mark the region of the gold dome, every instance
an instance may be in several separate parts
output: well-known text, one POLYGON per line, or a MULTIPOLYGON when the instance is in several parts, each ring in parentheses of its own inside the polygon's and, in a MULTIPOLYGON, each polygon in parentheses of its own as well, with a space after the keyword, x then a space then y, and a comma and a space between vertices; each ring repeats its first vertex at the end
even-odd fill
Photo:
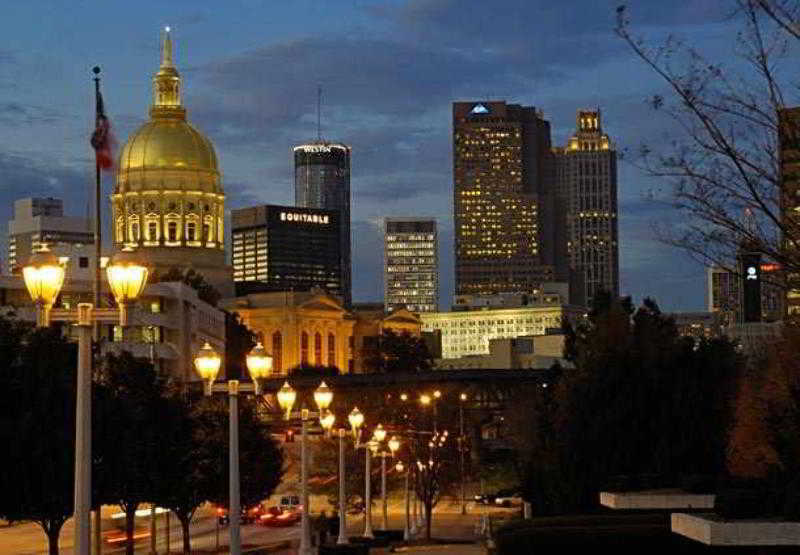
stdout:
POLYGON ((205 136, 184 120, 169 118, 156 117, 143 125, 129 137, 121 152, 118 171, 158 169, 208 171, 218 173, 217 159, 213 146, 205 136))
POLYGON ((161 65, 153 80, 153 104, 150 110, 150 120, 129 136, 121 151, 118 166, 115 194, 133 191, 176 190, 188 190, 219 194, 223 193, 216 155, 212 143, 205 136, 186 121, 186 111, 180 100, 180 77, 172 62, 172 44, 168 31, 163 42, 161 65))

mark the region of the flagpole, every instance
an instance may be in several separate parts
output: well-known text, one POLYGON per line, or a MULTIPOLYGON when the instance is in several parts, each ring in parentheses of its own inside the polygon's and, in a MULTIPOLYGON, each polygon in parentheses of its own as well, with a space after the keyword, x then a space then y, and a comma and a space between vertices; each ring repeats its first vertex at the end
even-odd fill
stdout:
MULTIPOLYGON (((95 154, 95 208, 94 212, 95 234, 95 273, 93 283, 93 303, 96 309, 100 307, 101 245, 101 216, 100 209, 101 187, 101 170, 99 157, 95 154)), ((102 551, 101 528, 102 517, 100 504, 95 511, 94 541, 96 555, 101 555, 102 551)), ((96 107, 96 121, 99 115, 99 108, 98 101, 100 97, 100 67, 96 65, 93 69, 94 76, 96 107)), ((95 345, 99 344, 100 334, 100 325, 99 320, 94 320, 93 337, 95 345)), ((91 465, 87 471, 91 477, 91 465)), ((92 544, 90 539, 87 547, 92 544)), ((91 453, 91 443, 88 451, 91 453)), ((94 351, 91 356, 96 357, 94 351)))
MULTIPOLYGON (((93 286, 93 302, 96 309, 100 307, 101 255, 101 215, 100 211, 101 193, 101 170, 99 158, 95 156, 96 167, 95 194, 95 206, 94 215, 95 231, 94 235, 95 243, 95 272, 93 286)), ((96 65, 93 69, 95 86, 96 99, 100 98, 100 67, 96 65)), ((99 341, 99 321, 95 321, 93 332, 93 338, 95 342, 99 341)))

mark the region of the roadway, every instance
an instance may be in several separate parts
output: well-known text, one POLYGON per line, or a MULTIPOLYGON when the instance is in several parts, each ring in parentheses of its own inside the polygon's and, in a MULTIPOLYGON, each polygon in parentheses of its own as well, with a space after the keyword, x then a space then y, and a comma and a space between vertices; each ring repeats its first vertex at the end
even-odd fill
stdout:
MULTIPOLYGON (((476 523, 486 509, 468 504, 469 514, 465 516, 460 515, 460 505, 456 502, 443 501, 436 509, 433 521, 433 536, 441 538, 467 539, 472 538, 476 523)), ((0 528, 0 553, 19 555, 48 555, 46 536, 38 525, 30 523, 22 523, 0 528)), ((193 553, 214 553, 217 545, 217 532, 216 519, 210 509, 200 508, 190 527, 193 553)), ((298 542, 300 537, 300 524, 285 528, 270 528, 255 524, 242 526, 242 542, 244 546, 268 545, 288 540, 298 542)), ((404 501, 400 498, 390 498, 388 515, 389 528, 402 530, 404 522, 404 501)), ((173 516, 171 520, 170 543, 170 553, 182 553, 182 538, 179 522, 173 516)), ((70 519, 62 529, 59 545, 62 554, 70 553, 73 546, 73 527, 70 519)), ((353 536, 361 535, 364 527, 363 515, 348 515, 348 535, 353 536)), ((165 517, 159 516, 157 520, 157 553, 166 553, 165 517)), ((377 499, 372 512, 374 530, 380 530, 382 522, 382 506, 377 499)), ((150 540, 148 536, 137 541, 135 553, 150 554, 150 540)), ((225 553, 228 542, 228 527, 220 527, 219 532, 220 553, 225 553)), ((124 546, 104 544, 103 554, 114 555, 124 553, 124 546)), ((143 517, 137 523, 137 531, 149 531, 149 519, 143 517)), ((104 533, 114 528, 107 517, 111 512, 104 512, 104 533)), ((492 513, 507 511, 491 508, 492 513)))

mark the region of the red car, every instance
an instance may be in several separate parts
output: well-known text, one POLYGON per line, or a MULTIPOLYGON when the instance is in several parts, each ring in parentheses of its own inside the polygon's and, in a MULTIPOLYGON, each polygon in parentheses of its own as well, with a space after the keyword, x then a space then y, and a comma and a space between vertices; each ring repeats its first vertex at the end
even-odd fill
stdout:
MULTIPOLYGON (((261 505, 257 505, 248 509, 242 508, 241 512, 240 521, 241 525, 257 522, 262 513, 262 509, 261 505)), ((216 511, 218 522, 221 526, 226 526, 230 522, 227 508, 218 507, 216 511)))
POLYGON ((274 527, 292 526, 293 525, 301 520, 301 515, 298 511, 290 509, 282 509, 276 506, 270 508, 259 517, 259 523, 265 526, 274 527))

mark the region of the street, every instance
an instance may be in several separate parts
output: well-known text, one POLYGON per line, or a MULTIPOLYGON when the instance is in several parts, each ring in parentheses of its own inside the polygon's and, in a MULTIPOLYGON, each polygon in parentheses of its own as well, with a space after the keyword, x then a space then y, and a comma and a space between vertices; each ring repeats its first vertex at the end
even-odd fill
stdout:
MULTIPOLYGON (((468 503, 469 515, 461 516, 459 503, 444 500, 434 512, 432 535, 439 538, 472 539, 476 522, 485 509, 468 503)), ((24 523, 0 528, 0 544, 3 553, 18 555, 48 555, 46 536, 37 524, 24 523)), ((254 524, 242 526, 242 546, 251 546, 273 544, 288 540, 300 541, 300 524, 285 528, 270 528, 254 524)), ((213 551, 217 545, 216 520, 209 508, 200 508, 190 527, 193 551, 213 551)), ((404 522, 404 500, 390 497, 388 515, 390 529, 402 529, 404 522)), ((179 523, 173 516, 170 528, 170 553, 182 553, 182 538, 179 523)), ((68 553, 73 545, 73 532, 72 519, 64 525, 60 539, 61 553, 68 553)), ((352 536, 361 535, 364 525, 363 515, 348 515, 348 534, 352 536)), ((163 516, 158 516, 157 553, 166 553, 166 539, 163 516)), ((373 530, 380 530, 382 522, 382 507, 379 500, 373 506, 373 530)), ((150 553, 150 537, 136 541, 136 553, 150 553)), ((124 546, 104 544, 103 553, 111 555, 124 553, 124 546)), ((219 544, 222 549, 228 544, 228 527, 220 527, 219 532, 219 544)), ((111 510, 104 511, 104 534, 115 527, 109 523, 111 510)), ((149 519, 143 518, 137 520, 137 530, 149 530, 149 519)), ((509 511, 491 508, 492 514, 509 511)))

